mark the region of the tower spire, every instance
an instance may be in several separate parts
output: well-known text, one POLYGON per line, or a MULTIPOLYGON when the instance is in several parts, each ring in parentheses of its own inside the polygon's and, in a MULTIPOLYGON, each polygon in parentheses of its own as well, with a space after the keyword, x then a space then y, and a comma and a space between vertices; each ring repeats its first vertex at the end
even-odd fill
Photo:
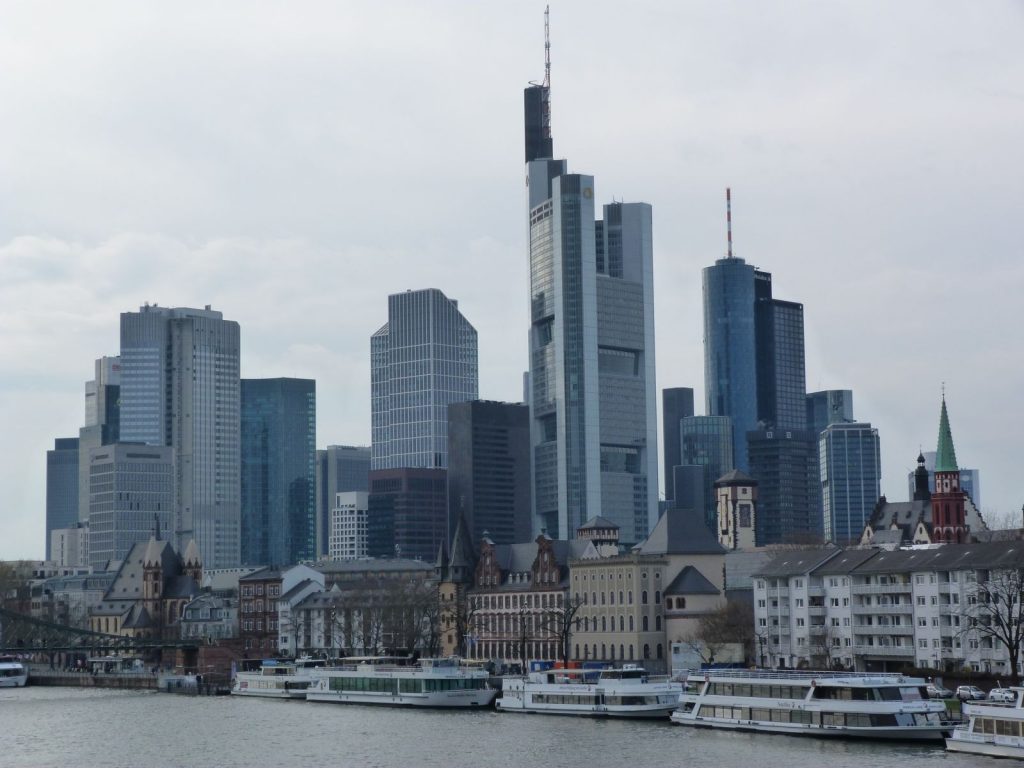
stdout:
POLYGON ((731 220, 731 188, 727 187, 726 193, 727 203, 727 228, 728 250, 728 258, 733 259, 732 237, 731 220))
POLYGON ((935 462, 935 472, 957 472, 958 466, 949 422, 943 384, 943 390, 937 450, 935 462))
POLYGON ((546 5, 544 15, 545 46, 545 75, 543 83, 544 87, 550 88, 550 72, 551 68, 550 51, 550 38, 549 15, 549 6, 546 5))

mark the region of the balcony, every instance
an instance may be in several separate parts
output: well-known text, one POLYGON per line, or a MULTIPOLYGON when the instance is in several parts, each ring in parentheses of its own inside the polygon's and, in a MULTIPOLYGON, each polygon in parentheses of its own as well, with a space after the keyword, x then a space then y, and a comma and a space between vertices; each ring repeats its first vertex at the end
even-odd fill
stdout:
POLYGON ((914 636, 914 627, 906 625, 857 625, 853 627, 855 635, 874 635, 897 636, 895 635, 910 637, 914 636))
POLYGON ((873 584, 854 584, 851 589, 853 594, 858 595, 893 594, 896 593, 912 593, 912 584, 908 583, 894 584, 879 585, 873 584))
POLYGON ((825 597, 825 590, 823 586, 809 586, 807 589, 807 593, 809 597, 825 597))
POLYGON ((913 646, 879 646, 855 645, 855 650, 858 655, 871 656, 900 657, 904 657, 911 658, 915 656, 915 650, 913 646))
POLYGON ((857 615, 911 615, 914 611, 914 606, 908 603, 902 603, 898 605, 854 605, 854 613, 857 615))
POLYGON ((772 587, 767 589, 767 593, 769 598, 775 598, 784 597, 788 598, 789 594, 789 587, 772 587))
POLYGON ((808 612, 809 616, 814 617, 824 617, 826 614, 826 610, 825 606, 812 605, 808 607, 808 612))

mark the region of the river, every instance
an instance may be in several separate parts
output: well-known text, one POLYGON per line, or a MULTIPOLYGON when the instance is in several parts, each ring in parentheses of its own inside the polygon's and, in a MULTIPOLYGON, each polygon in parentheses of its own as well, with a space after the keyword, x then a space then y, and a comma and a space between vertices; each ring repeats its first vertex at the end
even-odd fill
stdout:
POLYGON ((512 767, 522 768, 656 766, 774 768, 958 768, 962 766, 1006 766, 992 759, 945 753, 941 745, 883 744, 697 730, 658 722, 589 720, 555 716, 502 714, 492 711, 455 712, 414 710, 227 697, 186 697, 153 692, 41 687, 0 690, 0 765, 88 768, 222 766, 226 768, 344 768, 348 766, 512 767))

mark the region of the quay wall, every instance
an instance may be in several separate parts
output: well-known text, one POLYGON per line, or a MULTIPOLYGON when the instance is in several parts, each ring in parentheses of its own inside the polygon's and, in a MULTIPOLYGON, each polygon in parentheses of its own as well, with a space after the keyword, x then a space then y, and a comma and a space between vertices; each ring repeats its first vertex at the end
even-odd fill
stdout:
POLYGON ((52 686, 75 687, 128 689, 143 689, 156 690, 158 686, 157 678, 153 675, 123 675, 51 672, 43 672, 31 669, 28 684, 36 686, 52 686))

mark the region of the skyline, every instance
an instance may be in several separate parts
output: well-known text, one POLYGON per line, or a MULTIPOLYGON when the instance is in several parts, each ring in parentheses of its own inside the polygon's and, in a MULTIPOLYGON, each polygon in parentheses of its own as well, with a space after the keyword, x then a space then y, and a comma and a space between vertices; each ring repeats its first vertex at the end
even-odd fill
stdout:
MULTIPOLYGON (((388 293, 430 287, 444 291, 479 331, 481 398, 519 401, 527 362, 528 278, 522 159, 522 87, 543 75, 542 4, 463 16, 455 5, 405 10, 322 6, 302 19, 253 8, 239 26, 233 9, 186 9, 173 19, 127 5, 85 10, 72 5, 40 31, 41 10, 14 8, 0 34, 0 62, 23 76, 0 85, 12 116, 0 129, 0 298, 0 415, 20 441, 4 445, 1 559, 43 555, 46 449, 82 426, 84 385, 98 356, 117 354, 118 316, 150 301, 165 306, 211 306, 242 326, 242 377, 311 377, 318 381, 318 444, 370 444, 369 335, 384 322, 388 293)), ((1012 486, 1015 433, 1021 432, 1021 332, 1009 300, 1024 289, 1021 255, 1024 150, 1014 135, 1024 116, 1024 57, 1017 48, 1024 12, 1011 2, 970 9, 951 3, 792 5, 770 12, 746 3, 616 10, 611 4, 562 3, 552 9, 552 121, 557 157, 570 158, 569 172, 596 175, 595 200, 645 201, 653 206, 657 388, 687 386, 704 402, 699 271, 726 253, 724 188, 732 186, 734 254, 773 274, 777 294, 805 306, 807 390, 852 389, 856 416, 880 430, 883 494, 901 501, 918 451, 935 446, 941 385, 944 380, 959 460, 983 474, 985 510, 1013 513, 1022 501, 1012 486)))

